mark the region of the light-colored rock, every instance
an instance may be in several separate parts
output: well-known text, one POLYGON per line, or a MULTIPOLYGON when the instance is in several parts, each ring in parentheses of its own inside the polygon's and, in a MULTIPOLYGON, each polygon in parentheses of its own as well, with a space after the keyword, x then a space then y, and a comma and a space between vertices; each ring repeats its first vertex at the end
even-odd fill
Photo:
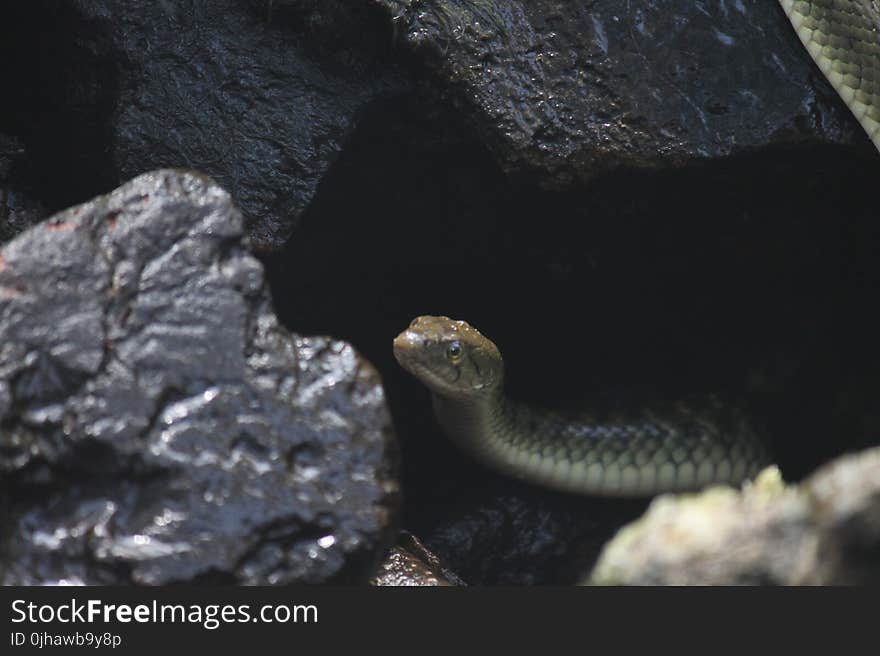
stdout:
POLYGON ((778 584, 785 585, 859 584, 880 581, 880 447, 840 458, 815 472, 799 485, 784 485, 778 468, 770 467, 740 491, 726 487, 716 487, 694 495, 664 495, 656 499, 642 518, 620 530, 604 549, 588 581, 593 584, 686 585, 778 584))

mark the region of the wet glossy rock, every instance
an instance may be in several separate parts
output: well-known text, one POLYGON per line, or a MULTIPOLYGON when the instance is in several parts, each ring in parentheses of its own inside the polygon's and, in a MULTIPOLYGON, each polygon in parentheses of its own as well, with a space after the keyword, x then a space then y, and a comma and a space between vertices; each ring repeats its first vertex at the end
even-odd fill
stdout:
POLYGON ((229 190, 245 214, 254 246, 275 249, 286 241, 363 107, 376 97, 399 89, 402 83, 382 52, 391 44, 370 10, 339 1, 304 2, 225 0, 217 2, 89 1, 74 2, 81 21, 68 27, 75 39, 107 61, 118 95, 107 129, 116 172, 122 181, 156 167, 180 166, 204 171, 229 190))
POLYGON ((275 320, 261 266, 242 245, 243 221, 226 192, 201 174, 165 170, 142 175, 108 195, 60 213, 19 236, 0 251, 0 468, 3 517, 0 576, 3 584, 216 582, 261 584, 366 581, 391 541, 396 500, 392 436, 381 383, 375 370, 345 342, 289 335, 275 320))
POLYGON ((767 469, 754 484, 739 492, 729 488, 713 488, 699 495, 658 497, 643 518, 626 527, 607 545, 590 579, 597 584, 671 585, 760 584, 793 585, 828 585, 877 584, 880 578, 880 447, 854 455, 844 456, 823 467, 800 485, 784 486, 776 469, 767 469))
POLYGON ((561 0, 518 1, 482 0, 372 0, 387 9, 398 36, 435 74, 444 92, 461 108, 506 169, 535 171, 543 182, 555 185, 570 184, 623 165, 659 167, 803 142, 856 143, 867 149, 869 144, 839 98, 813 65, 776 2, 677 2, 601 0, 575 6, 561 0))

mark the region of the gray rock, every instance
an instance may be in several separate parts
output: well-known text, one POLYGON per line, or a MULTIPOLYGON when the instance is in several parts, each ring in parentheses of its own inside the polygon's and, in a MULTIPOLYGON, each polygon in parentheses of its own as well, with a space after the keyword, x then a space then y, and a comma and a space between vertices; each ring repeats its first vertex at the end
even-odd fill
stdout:
POLYGON ((800 485, 785 486, 776 468, 769 468, 741 492, 719 486, 697 495, 664 496, 655 500, 643 518, 622 529, 605 548, 590 578, 596 584, 672 585, 761 584, 794 585, 873 584, 880 582, 880 447, 840 458, 818 470, 800 485))
POLYGON ((378 96, 400 90, 404 80, 384 59, 390 41, 371 26, 383 27, 367 8, 336 0, 298 2, 230 0, 187 2, 77 0, 74 4, 82 21, 68 28, 84 49, 96 50, 113 74, 118 96, 108 127, 109 145, 119 179, 124 180, 156 167, 178 166, 197 169, 211 175, 231 193, 246 216, 253 245, 262 249, 278 248, 286 241, 363 107, 378 96))
POLYGON ((465 113, 507 170, 535 171, 546 185, 568 185, 620 166, 662 167, 803 142, 870 145, 841 101, 814 66, 776 2, 640 1, 599 0, 575 7, 561 0, 518 1, 482 0, 372 0, 388 11, 399 38, 435 73, 443 89, 465 113))
POLYGON ((381 384, 376 371, 345 342, 291 335, 276 323, 260 263, 243 248, 243 218, 223 189, 199 174, 166 170, 143 175, 109 194, 58 214, 15 239, 0 251, 0 471, 4 529, 0 541, 0 580, 3 584, 216 582, 262 584, 366 581, 392 540, 397 495, 393 467, 394 444, 381 384))

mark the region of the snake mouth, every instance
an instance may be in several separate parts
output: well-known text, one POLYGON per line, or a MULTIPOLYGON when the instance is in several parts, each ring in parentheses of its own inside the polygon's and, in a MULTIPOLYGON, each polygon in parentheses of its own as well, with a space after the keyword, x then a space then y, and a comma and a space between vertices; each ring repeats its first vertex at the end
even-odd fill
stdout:
POLYGON ((395 358, 401 366, 406 367, 408 363, 412 360, 415 354, 421 346, 421 341, 416 335, 409 331, 404 331, 393 340, 393 351, 395 358))
POLYGON ((413 375, 421 378, 427 369, 420 361, 420 357, 423 353, 424 346, 422 337, 411 331, 407 330, 398 335, 393 341, 393 354, 400 366, 413 375))
POLYGON ((438 393, 449 393, 449 385, 456 382, 461 372, 457 372, 456 381, 450 381, 445 379, 430 362, 431 358, 430 347, 435 343, 419 332, 411 330, 406 330, 396 337, 393 342, 393 349, 394 357, 403 369, 418 379, 430 389, 438 393))

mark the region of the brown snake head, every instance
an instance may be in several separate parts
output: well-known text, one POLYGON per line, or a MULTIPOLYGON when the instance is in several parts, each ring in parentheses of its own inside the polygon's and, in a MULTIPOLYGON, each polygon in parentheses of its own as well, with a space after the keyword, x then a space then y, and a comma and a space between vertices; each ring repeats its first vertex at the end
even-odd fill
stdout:
POLYGON ((449 397, 476 397, 490 393, 499 388, 503 377, 503 364, 500 352, 494 343, 464 321, 456 321, 446 317, 420 316, 412 321, 409 328, 396 337, 393 343, 394 355, 400 365, 438 395, 449 397))

